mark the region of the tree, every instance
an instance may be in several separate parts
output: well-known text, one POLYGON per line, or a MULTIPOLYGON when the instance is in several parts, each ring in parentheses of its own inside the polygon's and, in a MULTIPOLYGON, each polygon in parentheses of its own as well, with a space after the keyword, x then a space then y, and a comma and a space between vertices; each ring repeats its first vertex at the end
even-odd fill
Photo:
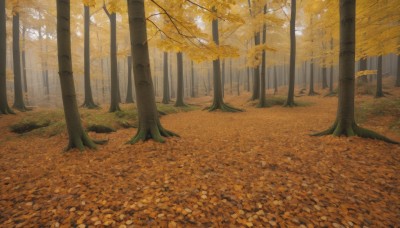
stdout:
POLYGON ((377 74, 377 84, 375 98, 385 97, 384 96, 382 85, 382 55, 380 55, 379 57, 378 55, 378 59, 377 74))
POLYGON ((127 90, 126 103, 134 103, 132 87, 132 56, 128 56, 127 59, 128 71, 128 75, 127 90))
POLYGON ((289 83, 288 96, 286 101, 284 105, 286 107, 292 107, 296 105, 294 101, 294 96, 295 76, 295 70, 296 50, 296 40, 295 33, 296 13, 296 0, 292 0, 291 4, 291 8, 290 29, 290 58, 289 79, 289 83))
MULTIPOLYGON (((266 101, 266 90, 265 86, 266 68, 266 51, 264 48, 262 51, 262 63, 260 79, 260 91, 259 102, 257 106, 257 107, 262 108, 267 106, 266 101)), ((263 23, 262 38, 262 43, 265 44, 266 42, 266 23, 263 23)), ((267 12, 267 7, 265 4, 264 9, 264 14, 268 13, 267 12)))
MULTIPOLYGON (((221 73, 221 67, 220 58, 216 58, 218 59, 213 60, 213 75, 214 73, 213 82, 214 86, 213 90, 214 90, 213 102, 211 106, 206 108, 210 111, 214 111, 219 109, 226 112, 239 112, 243 110, 239 109, 230 106, 224 103, 223 98, 222 92, 221 73)), ((212 21, 212 35, 214 43, 218 46, 219 44, 218 18, 214 17, 212 21)), ((214 6, 212 12, 217 13, 217 11, 215 7, 214 6)))
POLYGON ((116 12, 113 11, 115 10, 109 11, 106 6, 107 5, 103 5, 103 8, 110 21, 110 51, 111 73, 111 101, 110 105, 109 112, 114 112, 119 111, 121 110, 119 106, 120 99, 119 86, 118 74, 117 57, 117 47, 116 26, 117 28, 116 21, 116 12))
POLYGON ((70 14, 70 0, 57 0, 57 42, 58 56, 59 72, 64 112, 69 138, 69 143, 66 149, 67 150, 74 148, 82 150, 86 147, 93 149, 96 148, 95 142, 91 140, 83 128, 81 121, 77 103, 72 69, 71 48, 70 14))
POLYGON ((81 107, 87 107, 85 108, 91 109, 98 108, 98 105, 95 104, 93 100, 91 85, 90 72, 90 5, 84 5, 84 91, 85 95, 84 102, 81 107))
POLYGON ((178 135, 163 128, 160 122, 155 100, 154 88, 151 75, 148 42, 144 0, 127 0, 128 6, 129 26, 131 42, 131 51, 133 58, 133 66, 134 70, 135 86, 137 97, 137 104, 139 124, 137 133, 129 142, 133 144, 141 140, 146 140, 151 138, 159 142, 164 142, 163 136, 166 137, 178 136, 178 135))
POLYGON ((397 57, 397 72, 396 83, 396 87, 400 87, 400 53, 397 57))
POLYGON ((178 70, 177 79, 177 94, 176 101, 174 106, 177 107, 182 107, 186 106, 186 105, 183 100, 184 94, 184 90, 183 71, 183 56, 182 52, 178 52, 177 55, 177 72, 178 70))
POLYGON ((6 59, 7 55, 6 46, 6 9, 5 0, 0 0, 0 114, 14 114, 13 109, 12 111, 8 105, 7 97, 6 84, 6 59))
POLYGON ((170 101, 169 81, 169 77, 168 72, 169 72, 168 67, 168 52, 164 52, 163 55, 164 62, 163 63, 163 98, 162 103, 164 104, 168 104, 170 101))
POLYGON ((25 105, 24 102, 22 84, 21 66, 20 49, 20 25, 19 12, 13 12, 13 56, 14 78, 14 101, 13 108, 23 112, 28 110, 25 105))
POLYGON ((370 130, 359 127, 355 121, 354 110, 355 88, 354 64, 355 60, 355 46, 356 42, 355 35, 356 0, 340 0, 340 47, 339 70, 339 100, 336 120, 330 128, 320 133, 312 134, 316 136, 328 135, 332 134, 335 136, 357 136, 382 140, 391 143, 398 143, 374 132, 370 130))

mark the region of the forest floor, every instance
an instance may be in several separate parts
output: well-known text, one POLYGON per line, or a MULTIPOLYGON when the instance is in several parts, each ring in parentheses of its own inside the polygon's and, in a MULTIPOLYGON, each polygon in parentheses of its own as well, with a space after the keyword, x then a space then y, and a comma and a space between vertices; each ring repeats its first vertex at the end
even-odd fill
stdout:
MULTIPOLYGON (((161 120, 164 127, 180 134, 181 138, 170 138, 163 144, 150 141, 133 145, 124 144, 135 134, 136 129, 121 129, 109 134, 89 133, 96 138, 107 138, 110 142, 94 151, 61 153, 68 142, 65 131, 50 137, 32 134, 18 135, 10 132, 9 126, 24 117, 25 113, 0 117, 0 227, 89 227, 109 225, 115 227, 151 226, 172 227, 202 226, 207 227, 243 226, 248 227, 285 226, 316 227, 395 227, 400 224, 400 146, 363 138, 312 137, 308 134, 326 129, 333 123, 336 113, 337 97, 296 97, 302 106, 293 108, 277 106, 262 109, 254 108, 248 101, 249 93, 238 96, 227 96, 226 100, 233 105, 247 111, 240 113, 207 112, 200 109, 163 116, 161 120)), ((399 110, 387 111, 400 103, 400 90, 390 90, 391 95, 378 101, 370 96, 357 96, 361 125, 400 141, 399 110), (368 110, 377 110, 373 107, 381 108, 371 117, 368 110)), ((210 103, 210 96, 187 101, 203 107, 210 103)))

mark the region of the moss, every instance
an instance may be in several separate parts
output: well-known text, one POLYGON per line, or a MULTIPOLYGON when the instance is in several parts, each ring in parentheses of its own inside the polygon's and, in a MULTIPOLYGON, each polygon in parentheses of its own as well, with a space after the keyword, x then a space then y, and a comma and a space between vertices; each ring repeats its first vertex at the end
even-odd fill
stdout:
POLYGON ((157 108, 159 111, 160 112, 167 114, 177 113, 182 112, 186 112, 193 111, 199 109, 197 106, 192 105, 188 105, 180 107, 176 107, 172 105, 167 104, 157 103, 157 108))
POLYGON ((10 126, 11 131, 15 133, 20 134, 26 133, 34 130, 37 129, 49 126, 50 125, 50 121, 46 120, 44 121, 26 120, 22 120, 22 121, 17 123, 10 126))
POLYGON ((89 131, 99 133, 109 133, 117 131, 111 127, 105 125, 97 124, 91 124, 93 125, 88 125, 86 129, 88 130, 86 131, 89 131))

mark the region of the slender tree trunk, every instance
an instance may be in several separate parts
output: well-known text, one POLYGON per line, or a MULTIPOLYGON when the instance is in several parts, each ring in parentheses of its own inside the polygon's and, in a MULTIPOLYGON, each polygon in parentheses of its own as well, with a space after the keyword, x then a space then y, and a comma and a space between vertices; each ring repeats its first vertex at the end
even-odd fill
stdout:
MULTIPOLYGON (((260 73, 260 93, 259 102, 257 106, 257 107, 262 108, 267 106, 266 101, 266 90, 265 86, 266 68, 266 52, 264 49, 262 52, 261 75, 260 73)), ((262 44, 265 44, 266 42, 266 25, 264 22, 263 26, 262 35, 262 44)), ((265 4, 264 9, 264 15, 265 15, 267 11, 267 7, 265 4)))
POLYGON ((355 47, 356 41, 355 36, 356 0, 340 0, 340 42, 339 75, 339 100, 336 120, 332 127, 325 131, 313 135, 316 136, 327 135, 332 134, 336 136, 353 136, 357 135, 361 137, 379 139, 391 143, 399 144, 399 143, 387 138, 372 131, 360 127, 356 124, 354 114, 355 86, 355 79, 354 75, 355 69, 355 47))
POLYGON ((194 65, 192 60, 191 62, 191 97, 194 98, 195 96, 195 84, 194 69, 194 65))
POLYGON ((163 98, 162 103, 164 104, 168 104, 170 101, 169 86, 168 63, 168 54, 169 53, 165 52, 163 54, 163 60, 164 58, 163 65, 163 98))
MULTIPOLYGON (((358 70, 363 71, 367 70, 367 59, 366 57, 361 59, 360 60, 360 69, 358 70)), ((364 83, 368 83, 368 80, 367 75, 364 75, 360 77, 360 81, 364 83)))
POLYGON ((278 92, 278 87, 277 72, 277 68, 275 64, 274 66, 274 94, 277 94, 278 92))
POLYGON ((226 79, 225 74, 226 76, 225 69, 226 69, 225 66, 225 59, 223 59, 222 62, 222 95, 224 98, 225 92, 225 77, 226 79))
POLYGON ((10 108, 8 105, 7 97, 6 78, 6 63, 7 65, 6 59, 7 55, 6 44, 6 9, 5 0, 0 0, 0 114, 14 114, 14 113, 10 108))
POLYGON ((18 12, 13 14, 13 57, 14 79, 14 103, 13 108, 14 108, 20 111, 27 111, 27 110, 24 103, 23 94, 22 83, 21 70, 20 49, 20 45, 19 38, 20 34, 19 26, 20 22, 19 18, 19 14, 18 12))
POLYGON ((397 74, 396 83, 396 87, 400 87, 400 55, 398 55, 397 58, 397 74))
POLYGON ((327 77, 327 69, 325 65, 325 62, 323 62, 322 73, 322 89, 324 89, 328 88, 327 77))
POLYGON ((103 8, 108 17, 110 21, 110 51, 111 73, 111 100, 110 105, 109 112, 113 112, 120 111, 119 103, 121 99, 119 91, 118 68, 117 58, 117 54, 116 21, 116 15, 115 11, 110 13, 107 9, 105 5, 104 4, 103 8))
POLYGON ((233 79, 232 64, 232 58, 230 58, 230 93, 232 96, 233 92, 233 82, 232 77, 233 79))
MULTIPOLYGON (((260 67, 258 64, 258 66, 254 68, 253 83, 253 91, 252 95, 251 100, 255 100, 260 98, 260 67)), ((260 32, 257 32, 254 39, 255 41, 255 46, 259 45, 260 43, 260 32)))
POLYGON ((23 85, 23 90, 27 97, 28 90, 27 83, 27 79, 26 62, 26 30, 23 26, 22 31, 23 38, 22 47, 22 67, 23 85))
POLYGON ((377 84, 376 93, 375 97, 378 98, 383 97, 384 95, 382 87, 382 55, 380 55, 378 56, 377 77, 377 84))
MULTIPOLYGON (((237 112, 242 110, 238 109, 237 109, 228 105, 224 103, 223 98, 222 92, 221 73, 221 66, 220 59, 218 58, 214 60, 213 61, 213 72, 214 76, 213 79, 214 85, 213 92, 214 90, 213 102, 211 106, 212 107, 206 108, 210 111, 214 111, 218 109, 228 112, 237 112)), ((212 20, 212 32, 213 40, 216 45, 219 45, 219 38, 218 19, 216 18, 212 20)), ((212 11, 216 13, 216 10, 214 6, 212 11)))
POLYGON ((247 85, 247 91, 250 92, 250 68, 248 67, 246 67, 247 75, 247 82, 246 87, 247 85))
POLYGON ((176 136, 177 135, 163 128, 160 122, 155 100, 155 96, 150 67, 149 51, 147 34, 145 10, 144 0, 127 0, 128 5, 129 27, 131 42, 131 50, 133 58, 134 78, 137 97, 137 104, 139 125, 137 133, 129 142, 133 144, 141 140, 146 140, 151 138, 159 142, 164 142, 164 137, 176 136))
POLYGON ((62 97, 66 122, 69 138, 69 143, 67 149, 77 148, 83 150, 85 146, 90 148, 94 148, 96 147, 93 141, 88 136, 84 130, 81 122, 77 104, 74 83, 72 68, 70 29, 70 0, 57 0, 57 37, 58 56, 59 72, 61 87, 62 97))
POLYGON ((132 87, 132 56, 128 56, 127 58, 128 72, 127 93, 126 102, 127 103, 134 103, 132 87))
POLYGON ((90 68, 90 10, 89 6, 84 6, 84 87, 85 97, 84 102, 81 106, 91 109, 98 108, 98 106, 94 103, 92 93, 91 84, 90 73, 91 75, 90 68))
POLYGON ((307 95, 312 96, 316 95, 316 93, 314 89, 314 60, 313 57, 310 61, 310 79, 309 94, 307 95))
POLYGON ((182 52, 178 52, 177 55, 177 68, 178 72, 177 81, 177 95, 176 102, 174 106, 177 107, 179 107, 186 106, 186 105, 183 100, 184 95, 184 91, 183 70, 183 56, 182 52))
POLYGON ((296 13, 296 0, 292 0, 291 4, 291 8, 290 29, 290 64, 289 81, 288 96, 284 106, 291 107, 295 106, 294 97, 295 76, 295 70, 296 50, 296 40, 295 33, 296 13))

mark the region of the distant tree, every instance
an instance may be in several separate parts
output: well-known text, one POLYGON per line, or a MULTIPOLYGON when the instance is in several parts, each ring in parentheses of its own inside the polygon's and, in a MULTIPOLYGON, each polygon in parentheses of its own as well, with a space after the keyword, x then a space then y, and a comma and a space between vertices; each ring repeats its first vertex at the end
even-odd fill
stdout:
MULTIPOLYGON (((266 80, 265 81, 266 73, 266 51, 264 48, 262 51, 262 52, 261 74, 260 75, 260 89, 259 102, 257 106, 257 107, 262 108, 267 106, 266 99, 266 90, 265 86, 266 80)), ((262 44, 264 44, 265 46, 266 40, 266 23, 263 23, 262 36, 262 44)), ((264 14, 268 13, 267 12, 267 7, 265 4, 264 9, 264 14)))
MULTIPOLYGON (((216 58, 218 59, 213 60, 213 71, 214 75, 213 79, 214 85, 213 91, 214 90, 213 102, 211 106, 206 108, 210 111, 214 111, 218 109, 228 112, 238 112, 242 111, 242 110, 232 107, 224 103, 223 98, 222 92, 223 88, 222 89, 221 74, 221 67, 220 58, 216 58)), ((212 35, 214 43, 218 46, 219 44, 218 18, 214 18, 212 21, 212 35)), ((214 6, 212 11, 216 13, 216 9, 214 6)))
POLYGON ((104 3, 103 8, 104 10, 109 19, 110 23, 110 52, 111 74, 111 100, 110 105, 109 112, 114 112, 119 111, 121 110, 119 106, 120 99, 119 86, 118 72, 117 55, 117 34, 116 30, 117 24, 116 26, 117 21, 116 20, 116 12, 112 11, 110 12, 107 8, 105 4, 104 3))
POLYGON ((14 78, 14 101, 13 108, 23 112, 28 110, 25 105, 24 100, 22 84, 21 65, 20 41, 20 25, 19 12, 15 11, 13 13, 13 56, 14 78))
POLYGON ((85 95, 84 102, 81 107, 87 107, 85 108, 91 109, 98 108, 98 105, 95 104, 93 99, 91 86, 90 71, 90 5, 84 5, 84 91, 85 95))
POLYGON ((163 66, 163 98, 162 103, 164 104, 168 104, 170 101, 169 81, 169 77, 168 72, 169 74, 168 65, 168 52, 164 52, 163 55, 163 61, 164 59, 163 66))
POLYGON ((57 8, 57 40, 58 58, 60 82, 65 117, 69 138, 69 143, 66 149, 67 150, 74 148, 82 150, 86 147, 94 149, 96 147, 95 142, 91 140, 83 128, 81 121, 77 103, 72 68, 71 42, 70 19, 70 0, 56 0, 57 8))
POLYGON ((14 113, 10 108, 8 105, 7 97, 6 84, 6 59, 7 55, 6 44, 6 9, 5 0, 0 0, 0 114, 14 114, 14 113))
POLYGON ((177 107, 181 107, 186 106, 186 105, 183 100, 184 94, 184 90, 183 71, 183 56, 182 52, 178 52, 177 55, 177 72, 178 70, 177 79, 177 94, 176 101, 174 106, 177 107))
POLYGON ((396 83, 396 87, 400 87, 400 53, 397 57, 397 74, 396 83))
POLYGON ((127 103, 134 103, 132 87, 132 56, 128 56, 127 58, 128 72, 127 93, 126 102, 127 103))
POLYGON ((163 128, 160 122, 155 100, 154 88, 151 75, 147 33, 145 9, 144 0, 127 0, 128 6, 129 26, 131 42, 131 50, 133 58, 133 63, 136 93, 137 97, 137 104, 139 124, 137 133, 130 141, 131 144, 135 143, 141 140, 153 139, 159 142, 163 142, 166 140, 162 137, 168 137, 177 136, 176 134, 163 128))
POLYGON ((295 106, 294 97, 295 76, 295 71, 296 51, 296 38, 295 34, 296 14, 296 0, 292 0, 291 3, 291 8, 290 29, 290 58, 289 79, 289 83, 288 96, 286 101, 284 105, 286 107, 291 107, 295 106))
POLYGON ((357 136, 382 140, 391 143, 399 144, 398 143, 374 132, 370 130, 359 127, 355 122, 354 111, 355 87, 355 78, 354 74, 355 66, 354 64, 355 60, 355 46, 356 42, 355 35, 356 1, 356 0, 340 0, 340 46, 339 69, 339 100, 336 121, 329 129, 320 133, 314 134, 316 136, 328 135, 332 134, 336 136, 357 136))
POLYGON ((382 55, 381 55, 379 56, 378 56, 377 73, 377 84, 375 98, 385 97, 384 96, 382 85, 382 76, 383 78, 382 71, 382 55))

